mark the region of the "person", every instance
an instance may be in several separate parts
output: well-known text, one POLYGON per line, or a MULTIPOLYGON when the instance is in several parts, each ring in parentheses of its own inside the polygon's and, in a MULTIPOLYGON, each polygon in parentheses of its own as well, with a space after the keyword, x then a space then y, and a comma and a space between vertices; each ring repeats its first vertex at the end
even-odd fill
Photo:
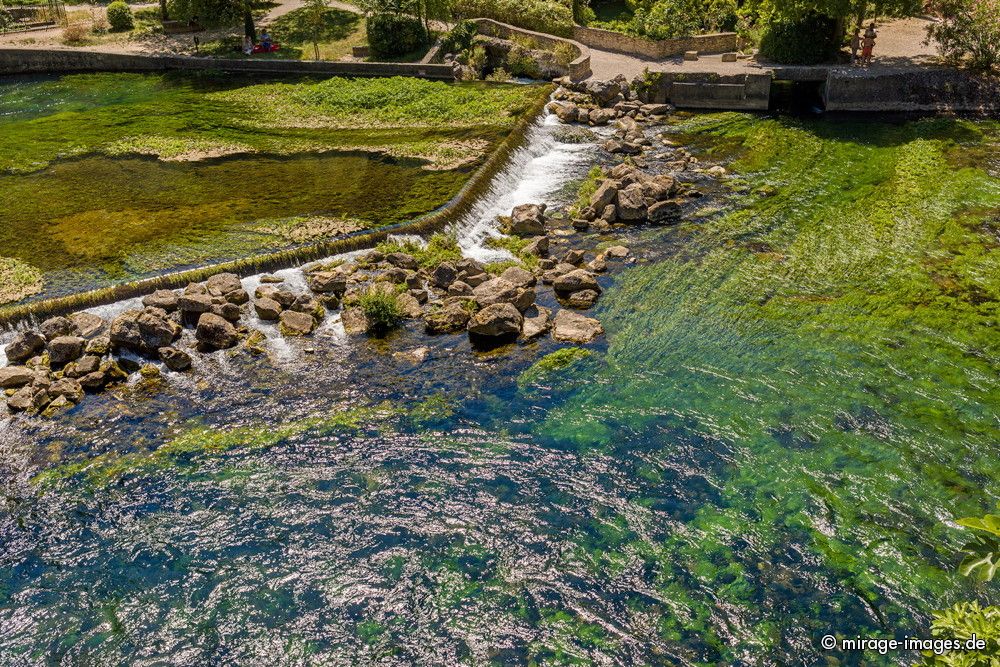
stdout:
POLYGON ((851 54, 851 65, 858 65, 858 57, 861 45, 860 27, 854 29, 854 32, 850 42, 851 54))
POLYGON ((270 53, 272 44, 270 33, 266 30, 264 30, 261 36, 261 42, 262 50, 266 53, 270 53))
POLYGON ((873 51, 877 35, 874 22, 872 22, 866 30, 862 44, 862 62, 864 66, 868 66, 872 63, 873 57, 873 51))
POLYGON ((243 43, 243 47, 242 49, 245 55, 251 55, 253 50, 253 41, 249 35, 244 35, 243 43))

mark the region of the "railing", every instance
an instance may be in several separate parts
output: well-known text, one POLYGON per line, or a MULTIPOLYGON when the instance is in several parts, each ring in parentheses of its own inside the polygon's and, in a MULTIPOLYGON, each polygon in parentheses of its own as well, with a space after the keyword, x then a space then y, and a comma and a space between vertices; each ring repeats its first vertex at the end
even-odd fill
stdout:
POLYGON ((5 7, 0 1, 0 34, 22 32, 39 29, 48 29, 65 22, 66 14, 64 4, 57 0, 49 0, 45 5, 31 6, 5 7))

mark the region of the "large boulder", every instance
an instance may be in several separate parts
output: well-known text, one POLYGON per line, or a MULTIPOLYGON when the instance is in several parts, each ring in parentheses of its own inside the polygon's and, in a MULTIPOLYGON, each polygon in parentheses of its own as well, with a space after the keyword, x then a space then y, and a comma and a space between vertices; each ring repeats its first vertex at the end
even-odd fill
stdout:
POLYGON ((562 303, 567 306, 573 308, 583 310, 591 308, 597 301, 599 297, 598 292, 589 289, 575 292, 568 295, 563 298, 562 303))
POLYGON ((158 311, 157 309, 147 308, 139 314, 136 320, 141 341, 139 352, 152 355, 161 347, 170 345, 181 333, 180 326, 172 320, 168 319, 163 311, 158 311))
POLYGON ((45 337, 38 332, 34 331, 27 331, 19 334, 5 347, 5 354, 9 362, 14 363, 21 363, 35 356, 44 349, 47 341, 45 337))
POLYGON ((521 251, 538 257, 543 257, 548 254, 549 246, 549 240, 547 236, 537 236, 530 241, 521 251))
POLYGON ((551 313, 550 309, 543 307, 537 307, 537 314, 524 317, 522 329, 522 337, 527 340, 533 339, 549 331, 551 327, 551 313))
POLYGON ((589 343, 604 333, 603 327, 599 321, 568 310, 560 310, 553 321, 552 330, 552 336, 556 341, 580 344, 589 343))
POLYGON ((276 300, 265 297, 256 299, 254 305, 255 311, 260 319, 266 321, 274 321, 278 320, 283 309, 281 305, 276 300))
POLYGON ((210 277, 206 282, 206 287, 209 295, 214 296, 223 297, 232 292, 243 289, 239 276, 231 273, 222 273, 210 277))
POLYGON ((200 314, 212 311, 214 303, 212 296, 206 293, 183 293, 178 298, 178 307, 181 312, 188 314, 200 314))
POLYGON ((0 389, 16 389, 32 383, 35 378, 35 373, 31 370, 27 368, 16 366, 7 366, 0 369, 0 389))
POLYGON ((192 365, 192 359, 190 355, 183 351, 173 347, 163 347, 158 350, 158 355, 160 359, 171 371, 180 372, 190 369, 192 365))
POLYGON ((385 260, 390 264, 399 268, 409 270, 416 270, 419 268, 419 264, 413 256, 409 254, 401 252, 394 252, 386 255, 385 260))
POLYGON ((408 319, 415 319, 419 318, 423 315, 423 311, 418 299, 408 292, 397 295, 397 302, 404 316, 408 319))
POLYGON ((145 306, 159 308, 169 313, 178 309, 178 294, 170 290, 158 290, 153 293, 143 298, 141 303, 145 306))
POLYGON ((42 322, 39 328, 40 333, 49 341, 60 336, 77 336, 79 332, 74 324, 68 318, 59 316, 50 318, 42 322))
POLYGON ((616 203, 619 189, 621 185, 618 181, 610 180, 605 180, 597 189, 591 197, 590 202, 590 206, 597 212, 603 211, 608 206, 616 203))
POLYGON ((442 289, 446 289, 458 279, 458 270, 455 264, 451 262, 444 262, 436 267, 430 274, 430 279, 433 285, 442 289))
POLYGON ((470 318, 467 328, 471 336, 475 336, 487 338, 496 338, 515 337, 520 333, 523 320, 521 313, 511 303, 496 303, 483 308, 470 318))
POLYGON ((238 333, 233 325, 223 318, 213 313, 203 313, 199 318, 196 329, 196 339, 203 345, 211 349, 227 349, 236 345, 239 339, 238 333))
POLYGON ((682 201, 674 199, 654 203, 648 210, 648 216, 650 221, 655 224, 669 224, 677 222, 682 218, 682 201))
POLYGON ((531 237, 541 235, 545 233, 545 219, 546 204, 524 204, 514 208, 512 212, 510 226, 509 230, 511 234, 523 237, 531 237))
POLYGON ((601 289, 595 277, 589 272, 583 269, 576 269, 560 276, 554 280, 553 287, 557 293, 566 295, 585 290, 590 290, 600 294, 601 289))
POLYGON ((92 313, 84 312, 78 312, 69 316, 69 319, 78 332, 78 335, 86 339, 91 339, 98 335, 103 330, 106 325, 105 321, 100 317, 92 313))
POLYGON ((586 91, 596 103, 603 107, 612 105, 619 100, 619 97, 623 92, 621 84, 617 81, 595 81, 587 82, 586 91))
POLYGON ((648 209, 645 198, 643 185, 636 183, 618 192, 618 204, 617 211, 618 219, 622 222, 640 222, 646 219, 648 209))
POLYGON ((64 376, 78 379, 99 370, 101 365, 101 361, 100 357, 93 355, 82 356, 77 362, 68 364, 63 370, 64 376))
POLYGON ((307 282, 310 289, 314 292, 322 294, 338 294, 342 295, 347 289, 347 280, 348 276, 342 272, 334 270, 335 271, 322 271, 314 273, 308 275, 307 282))
POLYGON ((474 288, 473 293, 476 301, 480 307, 484 307, 498 303, 513 303, 518 297, 518 288, 507 280, 497 277, 489 280, 474 288))
POLYGON ((61 396, 72 403, 78 403, 84 398, 84 391, 80 383, 74 379, 64 377, 52 383, 48 390, 48 394, 51 400, 61 396))
POLYGON ((425 329, 428 334, 436 334, 455 333, 465 329, 470 319, 470 311, 459 302, 451 302, 433 310, 425 315, 425 329))
POLYGON ((457 280, 460 280, 474 287, 489 279, 489 275, 486 271, 484 265, 476 260, 469 258, 463 258, 456 263, 456 268, 458 271, 457 280))
POLYGON ((291 310, 288 310, 281 313, 279 327, 282 334, 286 336, 305 336, 310 334, 315 330, 316 323, 312 316, 305 313, 291 310))
POLYGON ((500 279, 505 280, 516 287, 525 288, 534 287, 537 281, 534 274, 520 267, 515 266, 511 266, 500 275, 500 279))
POLYGON ((542 276, 542 282, 545 284, 553 284, 555 280, 564 275, 577 269, 577 267, 571 264, 563 263, 559 263, 552 268, 545 271, 542 276))
POLYGON ((50 341, 48 347, 50 362, 55 365, 63 365, 80 358, 83 354, 86 343, 84 339, 78 336, 59 336, 50 341))

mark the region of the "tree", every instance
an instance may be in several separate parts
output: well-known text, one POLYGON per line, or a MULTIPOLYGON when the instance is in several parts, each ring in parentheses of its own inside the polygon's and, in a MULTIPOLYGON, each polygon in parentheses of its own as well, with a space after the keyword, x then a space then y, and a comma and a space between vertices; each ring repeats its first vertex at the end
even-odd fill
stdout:
POLYGON ((986 70, 996 68, 1000 63, 1000 0, 938 0, 932 4, 932 8, 941 18, 941 22, 928 27, 929 38, 937 41, 939 51, 944 58, 955 63, 967 62, 973 68, 986 70))
POLYGON ((306 0, 305 8, 307 15, 307 21, 314 49, 315 60, 320 60, 319 42, 323 33, 325 25, 325 16, 327 9, 327 0, 306 0))
POLYGON ((755 4, 761 9, 761 13, 767 15, 777 14, 783 17, 797 20, 811 13, 822 15, 845 22, 853 18, 856 25, 860 25, 870 16, 909 16, 921 13, 924 0, 757 0, 755 4))

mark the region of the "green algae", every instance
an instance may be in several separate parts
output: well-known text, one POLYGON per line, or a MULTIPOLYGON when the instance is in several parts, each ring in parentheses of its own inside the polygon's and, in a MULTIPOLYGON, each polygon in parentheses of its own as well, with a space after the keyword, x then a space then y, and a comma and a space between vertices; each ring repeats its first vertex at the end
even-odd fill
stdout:
MULTIPOLYGON (((954 154, 996 145, 997 123, 935 118, 902 124, 764 119, 735 113, 694 117, 675 130, 716 157, 731 155, 737 205, 731 213, 700 220, 681 253, 629 269, 598 306, 609 337, 606 366, 592 383, 577 385, 573 398, 553 411, 537 432, 584 449, 611 450, 625 433, 682 432, 708 446, 720 487, 672 532, 658 539, 639 511, 616 516, 619 528, 596 543, 582 540, 575 556, 610 578, 622 562, 639 557, 658 573, 657 590, 673 607, 662 619, 662 637, 704 646, 713 660, 728 662, 744 651, 767 655, 791 629, 757 609, 762 587, 783 586, 781 555, 795 549, 815 564, 812 576, 828 591, 822 604, 800 589, 785 614, 800 620, 834 608, 870 615, 872 629, 908 626, 914 613, 925 615, 945 601, 975 595, 953 574, 961 537, 941 519, 978 513, 995 505, 997 460, 1000 348, 996 332, 1000 291, 1000 249, 989 222, 1000 204, 1000 181, 983 167, 988 160, 957 166, 954 154), (738 630, 721 627, 713 616, 721 604, 741 611, 754 621, 738 630)), ((673 453, 667 448, 636 472, 646 479, 667 478, 673 453)), ((830 624, 819 619, 806 631, 818 637, 830 624)), ((665 241, 692 229, 658 232, 665 241)))
POLYGON ((517 378, 518 387, 524 387, 550 381, 556 373, 570 368, 594 354, 589 350, 576 347, 569 347, 560 349, 548 354, 537 361, 517 378))
POLYGON ((338 235, 342 226, 305 225, 303 230, 267 224, 276 220, 356 220, 352 230, 390 225, 422 217, 452 200, 492 149, 545 91, 539 87, 458 86, 400 78, 372 81, 336 79, 275 84, 202 72, 198 74, 95 74, 17 81, 0 85, 0 132, 6 149, 0 159, 0 188, 5 194, 5 222, 0 237, 5 255, 43 271, 46 295, 55 296, 184 268, 278 251, 338 235), (397 92, 401 105, 390 103, 397 92))
POLYGON ((17 301, 40 292, 44 289, 44 280, 40 271, 35 267, 13 258, 0 257, 0 305, 17 301))

